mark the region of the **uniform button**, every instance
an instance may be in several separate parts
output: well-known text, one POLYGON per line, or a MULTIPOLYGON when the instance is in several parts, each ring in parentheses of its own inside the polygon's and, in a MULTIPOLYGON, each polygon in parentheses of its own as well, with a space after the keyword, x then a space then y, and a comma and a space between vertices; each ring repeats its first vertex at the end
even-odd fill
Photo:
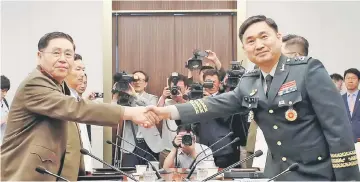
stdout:
POLYGON ((282 161, 286 162, 285 161, 288 159, 286 157, 282 157, 282 161))
POLYGON ((267 111, 271 114, 275 111, 272 110, 267 111))
POLYGON ((281 145, 281 141, 277 141, 277 145, 281 146, 279 145, 281 145))
POLYGON ((292 101, 289 101, 289 104, 292 105, 292 101))
POLYGON ((274 124, 273 129, 277 130, 275 129, 278 129, 278 127, 279 126, 275 125, 274 124))
POLYGON ((322 161, 322 157, 320 155, 317 159, 320 161, 321 159, 322 161))

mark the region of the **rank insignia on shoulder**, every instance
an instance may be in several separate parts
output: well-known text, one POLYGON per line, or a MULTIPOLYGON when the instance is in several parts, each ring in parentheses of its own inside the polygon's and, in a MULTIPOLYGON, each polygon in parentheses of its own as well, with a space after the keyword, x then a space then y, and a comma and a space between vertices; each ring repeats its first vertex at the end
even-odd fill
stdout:
POLYGON ((248 76, 246 77, 255 76, 259 76, 260 74, 260 70, 258 69, 255 69, 248 71, 242 76, 248 76))
POLYGON ((292 59, 288 58, 286 62, 286 64, 291 65, 305 64, 309 63, 308 62, 311 58, 312 57, 300 56, 292 59))

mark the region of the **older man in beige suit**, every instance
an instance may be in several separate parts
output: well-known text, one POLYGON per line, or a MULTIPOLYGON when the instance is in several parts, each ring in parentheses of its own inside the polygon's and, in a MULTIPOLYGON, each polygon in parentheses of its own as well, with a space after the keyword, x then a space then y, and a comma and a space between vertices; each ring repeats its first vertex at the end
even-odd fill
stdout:
POLYGON ((45 35, 39 40, 38 47, 38 67, 31 72, 18 88, 11 106, 8 118, 8 124, 5 133, 3 144, 1 147, 1 180, 6 181, 52 181, 57 180, 53 177, 48 175, 43 175, 35 171, 36 167, 41 166, 51 172, 57 174, 61 173, 66 148, 68 121, 107 126, 116 126, 120 121, 127 120, 131 120, 137 124, 145 127, 149 127, 153 125, 155 121, 159 121, 158 117, 152 113, 146 113, 146 107, 123 107, 115 105, 94 103, 83 100, 79 101, 72 97, 64 95, 63 82, 74 60, 75 47, 71 36, 61 32, 53 32, 45 35))

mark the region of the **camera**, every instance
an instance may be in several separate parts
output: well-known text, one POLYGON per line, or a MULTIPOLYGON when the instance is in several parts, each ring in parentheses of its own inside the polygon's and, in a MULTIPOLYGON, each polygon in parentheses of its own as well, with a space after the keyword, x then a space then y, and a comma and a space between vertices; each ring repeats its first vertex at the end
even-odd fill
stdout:
POLYGON ((204 51, 196 50, 193 53, 193 57, 186 62, 185 64, 185 68, 187 68, 191 70, 201 69, 202 65, 202 62, 203 58, 208 56, 208 53, 204 51))
POLYGON ((190 100, 193 100, 203 98, 203 85, 202 85, 199 83, 194 83, 190 85, 190 91, 188 96, 190 100))
POLYGON ((191 134, 186 134, 182 136, 182 144, 187 146, 191 146, 192 144, 192 139, 193 141, 192 136, 191 134))
POLYGON ((113 88, 113 92, 124 92, 128 90, 129 90, 129 84, 132 82, 138 80, 131 74, 127 74, 125 71, 121 73, 115 73, 115 75, 113 77, 115 83, 116 81, 115 88, 113 88))
POLYGON ((180 78, 178 73, 177 72, 173 72, 171 75, 170 80, 172 84, 173 82, 173 87, 172 85, 170 89, 171 95, 173 95, 175 96, 179 94, 179 86, 178 88, 177 84, 180 78))
POLYGON ((230 70, 228 70, 228 77, 226 85, 226 87, 228 87, 232 89, 236 87, 238 84, 239 80, 243 75, 246 71, 246 70, 242 65, 241 67, 242 63, 243 62, 239 63, 238 61, 232 61, 230 70))
POLYGON ((214 82, 211 80, 205 80, 203 84, 203 88, 210 88, 208 89, 213 88, 213 86, 214 82))

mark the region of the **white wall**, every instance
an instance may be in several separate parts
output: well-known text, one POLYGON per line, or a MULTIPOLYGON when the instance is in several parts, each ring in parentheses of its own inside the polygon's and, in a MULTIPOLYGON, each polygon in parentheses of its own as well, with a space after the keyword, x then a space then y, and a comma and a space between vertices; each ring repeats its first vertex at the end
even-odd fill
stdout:
MULTIPOLYGON (((86 66, 86 70, 88 77, 88 86, 87 91, 103 91, 103 85, 102 50, 102 22, 103 18, 102 9, 102 1, 53 1, 49 2, 43 1, 8 1, 2 2, 1 9, 1 73, 7 76, 11 82, 11 88, 8 94, 7 99, 11 102, 17 87, 26 76, 30 72, 36 67, 36 57, 38 40, 46 33, 54 31, 61 31, 70 34, 73 38, 77 48, 76 52, 82 55, 86 66)), ((93 141, 94 154, 102 159, 103 138, 102 127, 92 127, 93 141)), ((97 162, 94 167, 102 167, 97 162)))
POLYGON ((360 31, 360 1, 349 1, 347 2, 337 1, 263 1, 247 0, 247 17, 262 14, 275 20, 279 27, 279 31, 284 34, 297 34, 305 37, 310 42, 309 55, 322 61, 329 73, 330 74, 335 72, 342 75, 347 68, 354 67, 360 70, 360 59, 359 55, 360 49, 359 43, 360 39, 358 35, 360 31))

